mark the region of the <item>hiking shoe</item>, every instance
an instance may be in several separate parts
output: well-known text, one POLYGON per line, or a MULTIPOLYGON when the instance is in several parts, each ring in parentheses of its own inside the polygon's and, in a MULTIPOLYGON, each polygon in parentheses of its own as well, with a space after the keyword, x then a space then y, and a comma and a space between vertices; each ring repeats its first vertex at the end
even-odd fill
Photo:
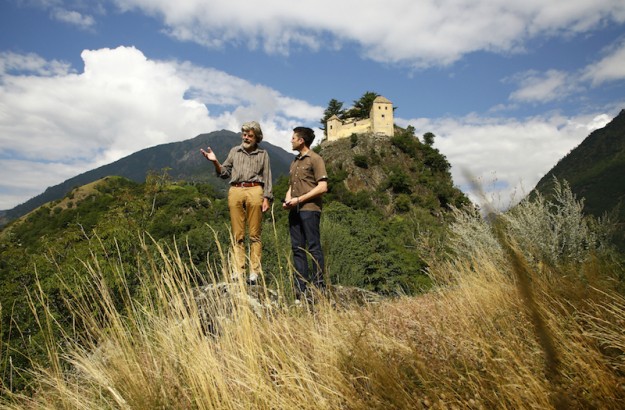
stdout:
POLYGON ((246 281, 247 285, 254 286, 257 284, 258 279, 258 275, 255 273, 250 273, 246 281))

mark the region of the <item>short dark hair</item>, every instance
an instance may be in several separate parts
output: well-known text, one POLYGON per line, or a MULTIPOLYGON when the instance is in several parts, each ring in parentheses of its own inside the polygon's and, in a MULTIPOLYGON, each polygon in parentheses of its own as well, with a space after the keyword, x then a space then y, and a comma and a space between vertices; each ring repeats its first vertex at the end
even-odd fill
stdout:
POLYGON ((315 138, 315 136, 314 132, 311 128, 305 127, 300 127, 293 128, 293 132, 297 135, 304 140, 305 146, 310 147, 315 138))

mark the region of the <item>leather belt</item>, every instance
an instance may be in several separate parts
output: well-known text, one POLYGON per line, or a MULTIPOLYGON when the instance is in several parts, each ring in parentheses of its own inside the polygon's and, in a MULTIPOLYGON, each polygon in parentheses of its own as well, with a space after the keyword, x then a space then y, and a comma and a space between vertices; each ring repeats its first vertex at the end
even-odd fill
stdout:
POLYGON ((240 182, 236 183, 231 183, 231 186, 236 187, 249 187, 262 186, 263 184, 259 182, 240 182))

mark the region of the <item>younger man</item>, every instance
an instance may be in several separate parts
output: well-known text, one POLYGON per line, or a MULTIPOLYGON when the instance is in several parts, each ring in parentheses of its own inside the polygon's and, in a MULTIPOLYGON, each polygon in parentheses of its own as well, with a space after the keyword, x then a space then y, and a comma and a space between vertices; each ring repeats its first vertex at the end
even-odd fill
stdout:
POLYGON ((315 137, 313 129, 305 127, 296 127, 291 138, 292 149, 299 152, 290 166, 289 188, 282 208, 289 210, 289 225, 294 264, 296 271, 296 292, 300 297, 305 291, 309 282, 321 290, 325 289, 324 275, 324 260, 320 240, 320 220, 322 205, 322 196, 327 190, 327 175, 323 159, 309 148, 315 137), (312 254, 313 272, 309 271, 307 253, 312 254))

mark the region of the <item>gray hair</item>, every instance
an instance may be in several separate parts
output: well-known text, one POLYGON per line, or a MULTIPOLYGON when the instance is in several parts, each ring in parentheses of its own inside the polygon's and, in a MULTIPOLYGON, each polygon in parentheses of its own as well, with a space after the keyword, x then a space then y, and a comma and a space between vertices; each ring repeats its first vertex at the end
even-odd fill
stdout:
POLYGON ((256 138, 256 142, 259 143, 263 140, 263 134, 259 123, 255 121, 251 121, 243 124, 241 130, 244 131, 253 130, 256 138))

